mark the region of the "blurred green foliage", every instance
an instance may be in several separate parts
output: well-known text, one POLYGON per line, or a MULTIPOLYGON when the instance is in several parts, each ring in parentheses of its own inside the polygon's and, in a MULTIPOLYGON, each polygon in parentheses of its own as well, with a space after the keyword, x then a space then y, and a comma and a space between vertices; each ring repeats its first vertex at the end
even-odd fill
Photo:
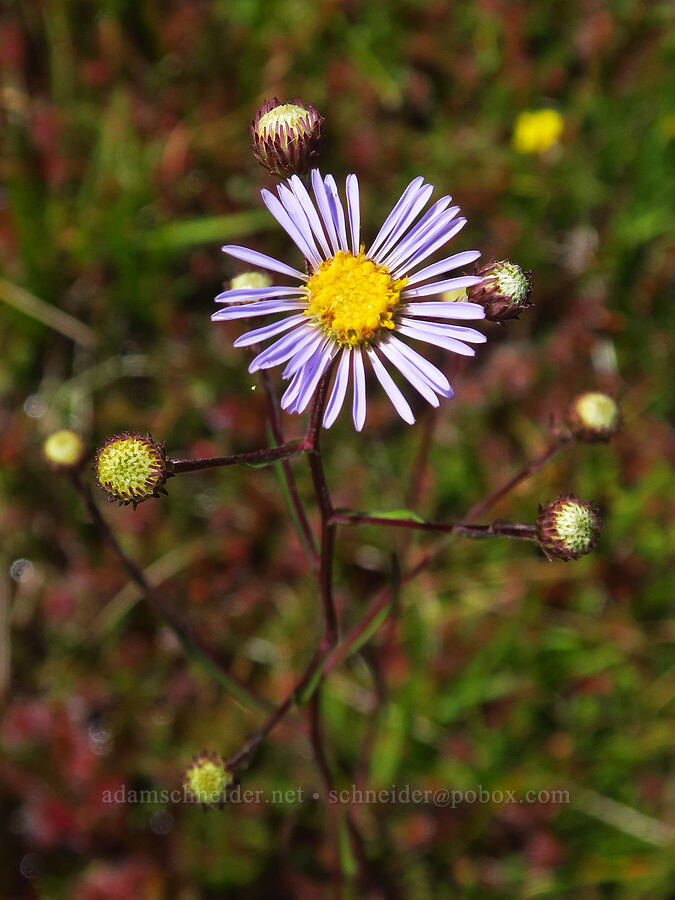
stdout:
MULTIPOLYGON (((530 545, 452 540, 431 570, 402 590, 398 617, 326 681, 323 704, 326 732, 340 787, 352 785, 356 772, 374 787, 507 791, 569 789, 569 803, 359 806, 357 814, 384 897, 669 897, 673 887, 673 696, 675 689, 672 552, 672 352, 675 209, 675 14, 670 2, 627 0, 474 0, 320 0, 100 3, 47 1, 0 6, 2 133, 0 159, 0 596, 0 680, 5 706, 0 734, 5 836, 0 892, 9 897, 314 897, 328 891, 332 847, 326 812, 317 802, 236 805, 208 815, 183 803, 102 804, 105 788, 175 790, 191 755, 203 747, 233 754, 261 717, 241 707, 184 653, 138 598, 94 532, 69 485, 45 469, 39 450, 45 436, 58 427, 76 428, 93 448, 120 429, 150 430, 174 452, 209 455, 256 448, 266 441, 264 400, 242 353, 231 348, 237 327, 211 325, 212 298, 236 271, 219 253, 220 243, 240 241, 298 264, 297 254, 258 200, 266 178, 248 152, 247 124, 265 96, 311 100, 326 117, 322 169, 360 175, 366 232, 373 233, 407 181, 419 173, 455 198, 470 219, 460 243, 534 269, 534 313, 491 333, 476 362, 445 360, 457 397, 440 408, 417 511, 433 517, 458 517, 545 447, 550 420, 560 418, 576 391, 601 388, 621 397, 625 429, 610 446, 572 446, 495 510, 498 516, 532 522, 538 503, 570 490, 600 504, 606 524, 598 551, 575 564, 548 563, 530 545), (510 139, 519 112, 554 107, 565 119, 561 142, 540 155, 519 154, 510 139), (386 683, 386 702, 373 714, 379 682, 386 683), (363 739, 374 742, 369 762, 360 758, 363 739)), ((225 470, 172 480, 169 498, 130 510, 104 509, 126 547, 228 661, 237 675, 271 698, 282 699, 312 652, 318 627, 315 587, 272 470, 225 470)), ((338 506, 395 511, 409 505, 411 472, 428 414, 408 430, 372 392, 366 432, 354 436, 345 415, 325 440, 329 480, 338 506)), ((392 548, 413 563, 434 541, 365 528, 340 532, 336 577, 344 631, 356 622, 372 594, 390 578, 392 548)), ((298 714, 275 732, 242 781, 247 790, 319 790, 298 714)), ((302 497, 311 504, 311 484, 301 461, 295 465, 302 497)), ((288 437, 300 433, 300 423, 285 419, 288 437)))

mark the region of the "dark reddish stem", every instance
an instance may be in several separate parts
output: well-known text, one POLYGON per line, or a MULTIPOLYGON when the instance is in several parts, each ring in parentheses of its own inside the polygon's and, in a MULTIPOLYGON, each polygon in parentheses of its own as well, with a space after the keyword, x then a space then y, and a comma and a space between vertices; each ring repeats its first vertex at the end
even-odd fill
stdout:
POLYGON ((493 506, 522 482, 540 469, 564 446, 571 441, 569 437, 561 435, 546 451, 534 460, 525 465, 520 471, 491 495, 475 504, 464 517, 464 521, 476 519, 493 506))
POLYGON ((479 538, 503 536, 520 539, 533 540, 536 536, 535 526, 526 524, 496 521, 488 525, 467 525, 463 523, 450 523, 427 521, 408 518, 389 518, 357 513, 345 513, 337 511, 331 515, 330 522, 334 524, 359 525, 371 525, 427 531, 458 534, 471 538, 479 538))
POLYGON ((331 521, 333 514, 333 508, 320 453, 320 442, 321 428, 326 399, 331 377, 330 368, 319 383, 311 412, 306 442, 309 447, 309 465, 321 518, 321 550, 319 576, 319 581, 324 621, 324 630, 322 644, 324 650, 336 644, 338 631, 337 616, 334 603, 332 585, 332 575, 335 540, 335 523, 331 521))
MULTIPOLYGON (((281 465, 289 497, 300 529, 304 538, 308 553, 314 569, 318 568, 319 562, 319 555, 314 534, 311 528, 306 514, 298 493, 294 476, 288 459, 283 459, 281 465)), ((261 370, 261 377, 267 400, 270 424, 275 441, 280 445, 284 442, 278 403, 269 374, 266 370, 261 370)))
POLYGON ((338 807, 330 802, 330 795, 334 788, 334 783, 328 762, 323 739, 321 717, 320 712, 321 692, 318 688, 312 696, 308 704, 307 711, 310 741, 315 762, 323 783, 325 804, 328 809, 333 835, 334 859, 333 867, 334 873, 333 885, 335 898, 341 898, 343 889, 343 875, 340 857, 339 812, 338 807))
POLYGON ((224 467, 243 464, 258 465, 271 464, 279 460, 286 460, 307 450, 308 446, 304 440, 294 440, 272 448, 268 448, 222 457, 214 457, 191 460, 187 459, 173 459, 169 460, 170 473, 175 474, 180 474, 218 467, 224 467))

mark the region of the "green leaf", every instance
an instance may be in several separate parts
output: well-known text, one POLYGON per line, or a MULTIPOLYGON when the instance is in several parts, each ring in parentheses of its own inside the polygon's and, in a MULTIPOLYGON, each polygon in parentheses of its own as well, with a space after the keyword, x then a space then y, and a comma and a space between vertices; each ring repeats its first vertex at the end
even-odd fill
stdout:
POLYGON ((147 237, 147 246, 151 249, 176 249, 198 245, 220 242, 254 233, 276 225, 273 219, 264 210, 254 210, 222 216, 207 217, 164 225, 153 230, 147 237))
POLYGON ((426 520, 413 511, 408 509, 401 509, 386 511, 360 511, 344 509, 340 509, 335 511, 341 514, 392 520, 411 520, 424 525, 426 520))

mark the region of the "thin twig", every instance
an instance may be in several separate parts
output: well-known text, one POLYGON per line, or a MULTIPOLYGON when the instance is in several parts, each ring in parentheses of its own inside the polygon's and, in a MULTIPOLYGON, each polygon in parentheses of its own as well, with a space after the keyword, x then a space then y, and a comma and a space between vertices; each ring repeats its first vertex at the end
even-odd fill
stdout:
POLYGON ((300 439, 285 443, 273 448, 264 448, 259 450, 241 453, 224 457, 214 457, 191 460, 187 459, 169 459, 169 469, 172 474, 183 474, 210 468, 231 466, 240 464, 261 465, 270 464, 282 459, 286 459, 304 452, 309 448, 304 440, 300 439))
MULTIPOLYGON (((315 536, 311 528, 297 490, 297 485, 289 461, 284 458, 281 462, 283 474, 291 504, 304 539, 313 568, 318 570, 319 562, 319 554, 315 536)), ((265 392, 268 406, 270 425, 275 441, 280 445, 284 443, 279 408, 272 383, 267 370, 261 370, 261 378, 265 392)))
POLYGON ((324 746, 321 723, 320 708, 321 691, 317 689, 310 700, 307 708, 310 742, 315 762, 323 783, 325 798, 325 804, 328 809, 329 816, 333 833, 334 857, 333 869, 334 873, 333 879, 334 897, 338 900, 342 897, 343 891, 344 874, 341 866, 339 808, 334 804, 330 802, 330 795, 334 790, 334 784, 324 746))
POLYGON ((321 517, 321 548, 319 582, 324 620, 323 649, 333 646, 337 640, 338 626, 332 588, 332 575, 335 538, 335 523, 331 521, 333 514, 333 508, 320 453, 321 424, 331 376, 330 368, 319 383, 311 411, 306 441, 310 449, 308 460, 321 517))
POLYGON ((487 525, 469 525, 459 522, 446 523, 442 522, 427 521, 409 518, 391 518, 384 516, 373 516, 366 514, 335 511, 329 521, 333 524, 358 525, 371 525, 427 531, 458 534, 475 539, 490 537, 507 537, 519 539, 532 540, 536 537, 536 530, 534 525, 508 522, 496 521, 487 525))
POLYGON ((560 435, 555 442, 542 454, 534 460, 528 463, 515 475, 490 496, 475 504, 464 517, 464 521, 476 519, 514 489, 518 485, 541 468, 564 446, 572 440, 567 435, 560 435))

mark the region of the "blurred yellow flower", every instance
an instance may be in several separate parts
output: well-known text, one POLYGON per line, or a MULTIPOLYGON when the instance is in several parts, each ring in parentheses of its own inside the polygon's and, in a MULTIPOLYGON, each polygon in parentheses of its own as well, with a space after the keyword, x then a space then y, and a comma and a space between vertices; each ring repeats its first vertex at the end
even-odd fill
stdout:
POLYGON ((516 119, 512 138, 515 149, 521 153, 542 153, 558 142, 564 128, 564 121, 560 113, 553 109, 543 109, 521 112, 516 119))

